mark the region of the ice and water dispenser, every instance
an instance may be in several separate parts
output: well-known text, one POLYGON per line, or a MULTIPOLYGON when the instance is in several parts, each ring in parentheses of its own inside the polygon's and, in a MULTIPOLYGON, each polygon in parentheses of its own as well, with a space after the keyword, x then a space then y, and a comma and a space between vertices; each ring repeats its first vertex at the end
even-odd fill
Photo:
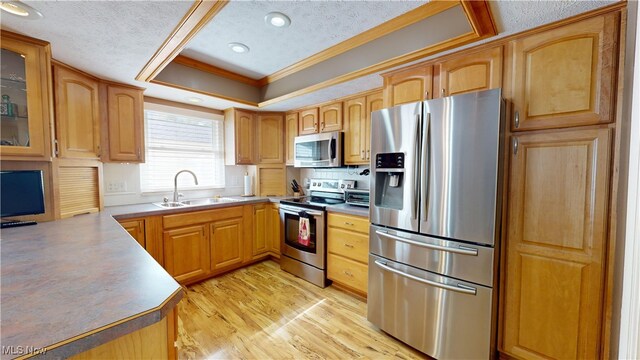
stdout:
POLYGON ((376 153, 375 174, 376 177, 375 182, 375 205, 379 207, 395 209, 399 210, 403 209, 403 197, 405 178, 404 180, 405 170, 405 153, 376 153))

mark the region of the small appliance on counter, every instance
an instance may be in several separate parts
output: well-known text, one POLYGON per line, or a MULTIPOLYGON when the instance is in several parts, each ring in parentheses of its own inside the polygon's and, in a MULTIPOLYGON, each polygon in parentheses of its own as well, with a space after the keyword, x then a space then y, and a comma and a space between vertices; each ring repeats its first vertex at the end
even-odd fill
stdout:
POLYGON ((345 192, 345 199, 347 204, 351 205, 364 207, 369 208, 370 196, 370 190, 354 189, 346 189, 345 192))

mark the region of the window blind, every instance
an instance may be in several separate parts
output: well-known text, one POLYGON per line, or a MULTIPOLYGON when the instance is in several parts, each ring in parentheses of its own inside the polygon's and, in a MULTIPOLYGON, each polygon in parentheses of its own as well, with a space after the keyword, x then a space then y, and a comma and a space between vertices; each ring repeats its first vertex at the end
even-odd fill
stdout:
MULTIPOLYGON (((184 169, 192 170, 197 176, 199 183, 198 188, 221 188, 225 186, 224 158, 223 121, 145 109, 146 162, 141 165, 141 192, 173 191, 174 177, 177 172, 184 169)), ((178 183, 181 190, 195 187, 194 179, 188 174, 179 176, 178 183)))

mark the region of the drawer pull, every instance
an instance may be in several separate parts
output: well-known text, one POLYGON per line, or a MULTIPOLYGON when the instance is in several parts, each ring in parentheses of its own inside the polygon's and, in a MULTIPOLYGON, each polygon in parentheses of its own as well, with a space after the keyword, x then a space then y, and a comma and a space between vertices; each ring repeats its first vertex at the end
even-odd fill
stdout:
POLYGON ((354 226, 354 224, 349 222, 344 222, 344 224, 350 226, 354 226))
POLYGON ((344 246, 348 248, 353 248, 355 247, 351 244, 349 244, 345 243, 344 246))
POLYGON ((352 277, 353 277, 353 274, 350 272, 345 270, 345 271, 342 272, 347 276, 352 277))

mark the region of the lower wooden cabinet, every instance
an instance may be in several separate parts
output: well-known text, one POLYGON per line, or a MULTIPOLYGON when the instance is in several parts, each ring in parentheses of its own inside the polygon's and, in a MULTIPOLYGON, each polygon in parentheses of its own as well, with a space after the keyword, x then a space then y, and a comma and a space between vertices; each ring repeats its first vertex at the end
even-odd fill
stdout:
POLYGON ((143 247, 145 247, 145 239, 146 241, 145 232, 145 219, 129 219, 127 220, 123 220, 119 222, 122 227, 143 247))
POLYGON ((164 231, 164 267, 177 281, 183 283, 196 278, 204 276, 210 272, 211 263, 210 259, 209 242, 209 230, 207 224, 201 224, 164 231))
POLYGON ((501 352, 522 359, 596 359, 601 357, 601 342, 607 237, 607 215, 610 172, 611 144, 611 129, 585 129, 570 131, 551 131, 544 133, 525 134, 512 137, 513 152, 511 156, 506 248, 506 268, 503 272, 504 288, 501 352))
POLYGON ((235 218, 217 221, 210 224, 211 252, 211 270, 215 273, 218 271, 227 269, 233 266, 242 264, 243 260, 243 250, 244 246, 243 241, 244 226, 242 217, 235 218))
POLYGON ((272 256, 279 258, 281 252, 280 248, 281 240, 281 226, 279 212, 279 204, 273 203, 269 205, 268 214, 267 230, 269 241, 269 251, 272 256))
POLYGON ((268 230, 269 204, 254 204, 253 219, 253 238, 251 250, 253 259, 254 258, 262 256, 269 251, 268 230))
POLYGON ((367 294, 367 285, 369 242, 369 222, 368 218, 342 214, 328 213, 327 258, 327 277, 339 285, 346 287, 359 293, 365 295, 367 294))

